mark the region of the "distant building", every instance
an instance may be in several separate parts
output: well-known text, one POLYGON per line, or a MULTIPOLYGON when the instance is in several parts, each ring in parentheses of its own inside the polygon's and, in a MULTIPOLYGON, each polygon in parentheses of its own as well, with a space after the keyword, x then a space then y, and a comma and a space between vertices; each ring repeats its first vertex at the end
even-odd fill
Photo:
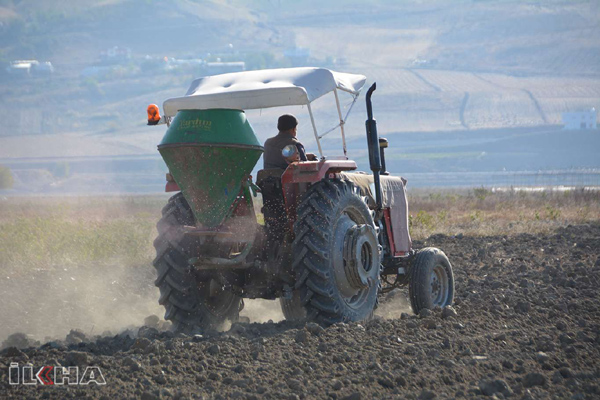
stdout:
POLYGON ((11 74, 19 76, 29 76, 33 70, 40 62, 36 60, 16 60, 11 62, 9 66, 7 67, 7 71, 11 74))
POLYGON ((564 129, 570 130, 589 129, 597 129, 597 113, 595 107, 585 111, 571 112, 566 112, 562 114, 562 121, 564 125, 564 129))
POLYGON ((418 68, 424 68, 431 67, 437 64, 437 60, 435 59, 427 60, 429 59, 423 59, 417 58, 412 61, 412 65, 418 68))
POLYGON ((115 46, 108 49, 100 52, 99 56, 102 63, 111 64, 125 62, 131 59, 131 49, 124 47, 115 46))
POLYGON ((11 62, 7 69, 10 74, 18 76, 29 76, 37 74, 40 75, 50 75, 54 72, 54 68, 51 62, 41 62, 41 63, 37 60, 16 60, 11 62))
POLYGON ((42 62, 38 64, 34 67, 34 71, 36 74, 45 75, 50 75, 54 73, 54 68, 51 62, 42 62))
POLYGON ((169 69, 173 69, 183 67, 189 67, 200 66, 204 65, 205 61, 203 59, 197 58, 178 59, 174 58, 164 57, 164 61, 169 69))

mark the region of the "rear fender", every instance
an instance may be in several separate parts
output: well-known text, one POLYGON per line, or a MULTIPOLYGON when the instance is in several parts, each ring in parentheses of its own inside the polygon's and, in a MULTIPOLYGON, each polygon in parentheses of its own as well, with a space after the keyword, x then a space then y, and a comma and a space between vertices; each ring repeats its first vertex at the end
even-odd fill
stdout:
POLYGON ((306 191, 310 185, 325 179, 331 179, 338 178, 338 172, 356 170, 357 166, 355 162, 350 160, 322 160, 316 161, 295 162, 290 164, 281 177, 284 196, 285 204, 291 231, 293 232, 293 225, 297 217, 297 206, 302 196, 306 191))
POLYGON ((172 192, 179 191, 181 190, 177 184, 176 182, 167 182, 165 188, 165 192, 172 192))

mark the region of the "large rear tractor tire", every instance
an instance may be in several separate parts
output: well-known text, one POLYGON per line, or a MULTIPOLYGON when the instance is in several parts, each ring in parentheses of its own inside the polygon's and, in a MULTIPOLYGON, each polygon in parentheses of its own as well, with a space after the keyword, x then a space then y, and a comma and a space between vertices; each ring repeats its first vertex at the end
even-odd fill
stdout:
POLYGON ((452 267, 446 255, 439 249, 430 247, 419 250, 416 255, 410 270, 409 291, 409 295, 413 311, 416 315, 423 309, 431 309, 437 306, 442 307, 453 304, 454 294, 454 280, 452 267))
POLYGON ((335 180, 322 180, 311 186, 302 199, 298 207, 297 220, 294 226, 295 237, 292 250, 293 260, 292 264, 296 279, 295 288, 299 291, 301 303, 306 312, 306 319, 328 325, 343 321, 359 321, 371 318, 377 303, 377 295, 380 287, 381 257, 373 216, 359 192, 350 181, 335 180))
POLYGON ((188 225, 194 225, 194 217, 188 204, 182 194, 178 193, 169 199, 167 204, 162 211, 162 219, 157 223, 158 236, 153 243, 157 254, 153 263, 157 271, 158 276, 155 284, 160 290, 159 304, 166 308, 165 319, 172 322, 176 331, 187 333, 193 333, 220 328, 227 321, 237 321, 241 303, 241 298, 233 293, 224 289, 218 280, 210 278, 200 282, 194 273, 189 267, 188 262, 189 258, 196 256, 197 243, 195 238, 184 235, 183 226, 188 225))
POLYGON ((303 306, 300 296, 300 290, 294 290, 290 299, 283 297, 279 298, 282 312, 286 320, 293 321, 302 321, 306 319, 306 311, 303 306))

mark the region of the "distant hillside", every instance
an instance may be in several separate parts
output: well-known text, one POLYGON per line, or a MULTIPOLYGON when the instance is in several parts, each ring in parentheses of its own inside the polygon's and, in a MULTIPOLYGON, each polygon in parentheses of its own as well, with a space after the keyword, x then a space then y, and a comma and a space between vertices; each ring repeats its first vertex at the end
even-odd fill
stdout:
POLYGON ((0 7, 0 45, 4 59, 45 58, 56 64, 88 63, 96 58, 99 51, 114 46, 130 47, 135 54, 170 55, 180 53, 194 53, 214 50, 245 37, 252 44, 269 40, 272 33, 267 29, 256 27, 256 18, 247 9, 228 5, 226 1, 210 0, 197 1, 185 0, 118 0, 102 1, 86 0, 68 1, 64 0, 52 1, 24 0, 20 1, 3 0, 0 7))
MULTIPOLYGON (((484 0, 330 0, 0 0, 0 101, 3 107, 0 128, 0 163, 10 167, 24 190, 123 191, 161 191, 166 168, 155 151, 166 127, 146 127, 146 105, 184 94, 191 80, 199 76, 224 72, 229 68, 252 69, 297 66, 319 66, 367 75, 367 84, 378 82, 373 102, 380 135, 390 139, 386 167, 417 182, 445 181, 451 173, 460 184, 464 173, 486 176, 488 172, 600 167, 597 151, 600 136, 597 131, 561 131, 561 113, 600 106, 600 1, 567 0, 484 0), (55 72, 24 68, 6 69, 10 61, 29 59, 51 62, 55 72), (67 180, 55 174, 68 166, 72 175, 67 180)), ((349 154, 365 170, 367 161, 364 133, 365 103, 361 96, 345 126, 349 154)), ((248 111, 247 115, 261 141, 272 135, 281 109, 248 111)), ((321 133, 339 123, 331 94, 312 105, 321 133)), ((288 109, 300 118, 299 136, 309 150, 317 150, 305 106, 288 109)), ((340 138, 336 131, 322 141, 327 155, 340 154, 340 138)), ((345 113, 351 102, 342 96, 345 113)))
POLYGON ((80 0, 74 1, 0 0, 0 54, 3 59, 44 58, 58 64, 86 63, 94 59, 99 51, 116 45, 130 47, 134 53, 156 55, 195 54, 219 50, 231 43, 238 50, 258 50, 279 52, 288 47, 304 46, 317 58, 342 59, 353 67, 416 67, 521 74, 599 75, 600 66, 600 3, 592 0, 498 1, 407 1, 378 0, 364 1, 309 1, 295 2, 283 0, 80 0))
MULTIPOLYGON (((596 1, 500 1, 334 0, 330 1, 248 0, 80 0, 74 1, 0 0, 0 99, 4 107, 0 136, 50 134, 93 135, 93 141, 111 142, 102 148, 113 149, 127 137, 145 132, 144 111, 147 103, 161 103, 167 98, 184 94, 192 78, 220 71, 205 68, 208 61, 244 61, 246 69, 310 65, 366 74, 369 82, 378 81, 377 114, 382 132, 416 132, 513 128, 561 124, 561 112, 600 106, 600 3, 596 1), (9 61, 18 59, 35 59, 52 62, 56 71, 51 75, 19 76, 5 72, 9 61), (128 55, 116 61, 101 58, 116 47, 128 55)), ((145 152, 150 146, 124 143, 128 153, 145 152)), ((362 100, 354 110, 359 121, 365 114, 362 100)), ((269 133, 272 125, 259 123, 265 134, 269 133)))
POLYGON ((299 45, 309 47, 319 54, 345 58, 349 63, 366 67, 390 68, 411 67, 517 74, 560 74, 567 75, 582 74, 598 76, 600 70, 600 2, 592 0, 538 1, 517 1, 481 0, 477 1, 396 1, 338 2, 334 5, 324 1, 322 7, 315 1, 295 7, 283 2, 282 6, 260 9, 277 16, 277 20, 296 33, 296 40, 299 45))

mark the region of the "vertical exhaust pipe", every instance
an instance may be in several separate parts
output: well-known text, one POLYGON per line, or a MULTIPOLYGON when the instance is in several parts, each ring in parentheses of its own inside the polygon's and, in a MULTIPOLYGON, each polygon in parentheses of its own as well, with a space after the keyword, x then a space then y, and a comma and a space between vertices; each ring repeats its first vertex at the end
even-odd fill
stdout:
POLYGON ((373 172, 375 191, 375 196, 378 213, 382 208, 382 197, 380 177, 382 166, 380 154, 380 146, 377 131, 376 121, 373 117, 371 97, 376 88, 376 83, 372 83, 374 84, 368 89, 366 97, 367 114, 368 118, 366 121, 366 130, 369 156, 370 168, 373 172))

